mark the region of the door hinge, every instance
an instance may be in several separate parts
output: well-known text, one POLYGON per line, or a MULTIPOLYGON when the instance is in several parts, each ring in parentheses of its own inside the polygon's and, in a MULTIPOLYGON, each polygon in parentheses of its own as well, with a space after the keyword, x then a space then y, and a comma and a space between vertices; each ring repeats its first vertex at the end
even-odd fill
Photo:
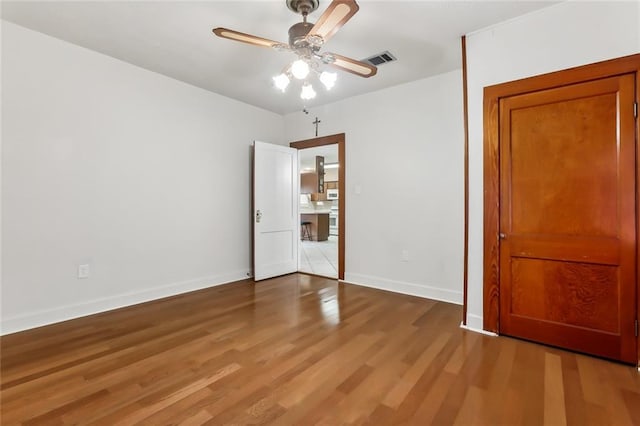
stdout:
POLYGON ((639 333, 638 326, 639 328, 638 324, 638 320, 636 318, 635 323, 635 337, 638 337, 638 331, 639 333))
POLYGON ((638 116, 638 103, 636 102, 634 102, 634 117, 637 118, 638 116))

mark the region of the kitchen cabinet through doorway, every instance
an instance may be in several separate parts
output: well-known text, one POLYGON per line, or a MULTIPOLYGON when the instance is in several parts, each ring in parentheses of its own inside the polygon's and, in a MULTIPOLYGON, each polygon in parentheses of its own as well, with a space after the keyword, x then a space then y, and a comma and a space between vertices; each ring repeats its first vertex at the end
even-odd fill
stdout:
POLYGON ((329 234, 329 213, 310 213, 308 214, 300 214, 301 222, 310 222, 311 239, 314 241, 324 241, 328 240, 329 234))

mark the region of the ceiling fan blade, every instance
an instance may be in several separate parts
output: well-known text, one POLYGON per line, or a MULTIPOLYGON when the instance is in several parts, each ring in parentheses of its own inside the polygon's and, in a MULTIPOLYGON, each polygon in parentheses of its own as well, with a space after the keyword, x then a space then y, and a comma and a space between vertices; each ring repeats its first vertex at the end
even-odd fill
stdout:
POLYGON ((377 71, 377 67, 364 62, 355 60, 347 57, 332 53, 325 54, 331 56, 336 59, 334 62, 327 64, 333 67, 349 72, 353 74, 367 78, 376 75, 377 71))
POLYGON ((225 28, 216 28, 212 30, 214 34, 220 37, 245 43, 261 47, 272 48, 278 47, 283 45, 283 43, 236 31, 225 28))
POLYGON ((354 0, 334 0, 328 7, 318 20, 310 31, 308 35, 320 36, 324 42, 328 41, 359 9, 359 7, 354 0))

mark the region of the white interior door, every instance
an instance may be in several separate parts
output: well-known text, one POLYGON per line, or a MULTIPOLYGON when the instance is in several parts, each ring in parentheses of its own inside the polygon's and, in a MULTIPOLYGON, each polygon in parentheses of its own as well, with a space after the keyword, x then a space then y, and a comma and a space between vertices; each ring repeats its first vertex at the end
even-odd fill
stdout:
POLYGON ((300 230, 298 212, 298 189, 299 183, 297 150, 284 146, 255 141, 254 146, 254 272, 255 281, 298 271, 298 243, 300 230))

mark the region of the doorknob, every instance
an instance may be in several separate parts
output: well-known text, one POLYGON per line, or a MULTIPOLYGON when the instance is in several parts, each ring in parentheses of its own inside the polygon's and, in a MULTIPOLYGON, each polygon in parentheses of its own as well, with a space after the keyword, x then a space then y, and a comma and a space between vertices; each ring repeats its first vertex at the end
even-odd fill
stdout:
POLYGON ((260 210, 258 209, 256 212, 256 223, 260 223, 262 216, 262 214, 260 210))
POLYGON ((506 234, 504 233, 499 233, 499 238, 502 239, 506 239, 506 234))

